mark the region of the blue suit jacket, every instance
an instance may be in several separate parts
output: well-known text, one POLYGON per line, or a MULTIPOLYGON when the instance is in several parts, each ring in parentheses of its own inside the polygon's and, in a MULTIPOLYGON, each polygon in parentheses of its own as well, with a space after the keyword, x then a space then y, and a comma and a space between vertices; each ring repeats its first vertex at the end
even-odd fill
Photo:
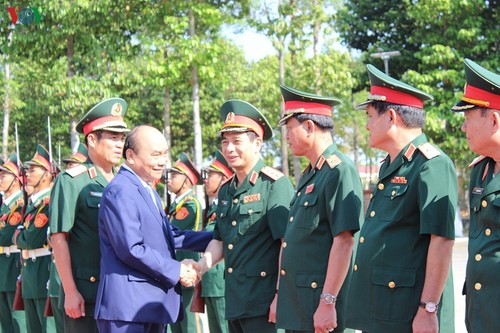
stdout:
POLYGON ((181 302, 181 290, 179 282, 180 264, 175 258, 175 248, 203 252, 212 238, 212 233, 183 231, 171 226, 161 207, 158 196, 155 192, 155 197, 160 209, 156 207, 150 194, 135 175, 123 167, 118 174, 104 190, 99 211, 99 232, 101 252, 100 279, 96 302, 95 317, 97 319, 152 323, 171 323, 182 319, 181 302))

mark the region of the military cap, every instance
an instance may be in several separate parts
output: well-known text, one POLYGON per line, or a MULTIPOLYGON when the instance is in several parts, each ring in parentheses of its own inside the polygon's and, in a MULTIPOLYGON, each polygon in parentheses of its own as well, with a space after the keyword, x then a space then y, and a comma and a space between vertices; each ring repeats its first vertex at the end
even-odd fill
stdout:
POLYGON ((280 85, 281 92, 285 106, 285 111, 277 126, 285 125, 288 119, 298 114, 310 114, 321 115, 331 117, 332 115, 332 108, 333 106, 341 103, 341 101, 334 97, 325 97, 304 92, 288 87, 284 85, 280 85))
POLYGON ((261 113, 251 104, 241 100, 233 99, 225 102, 220 109, 220 114, 224 124, 219 133, 230 132, 243 132, 252 131, 265 140, 270 139, 273 135, 272 129, 269 123, 262 113, 261 113))
POLYGON ((127 109, 127 105, 126 101, 120 98, 110 98, 100 102, 91 109, 79 122, 76 127, 77 132, 82 133, 86 136, 88 134, 94 131, 101 130, 113 132, 128 132, 130 131, 123 119, 123 116, 127 109))
POLYGON ((38 143, 34 157, 29 161, 26 162, 26 165, 31 166, 29 165, 34 165, 42 167, 45 169, 50 172, 51 170, 51 159, 49 153, 46 148, 42 145, 38 143))
POLYGON ((178 160, 175 163, 169 170, 180 173, 186 175, 193 185, 202 185, 202 178, 199 172, 196 168, 193 163, 185 153, 181 153, 178 160))
POLYGON ((368 95, 367 100, 356 107, 359 109, 364 109, 371 103, 379 101, 386 102, 392 104, 405 105, 420 108, 422 109, 424 101, 433 100, 433 96, 425 92, 393 78, 382 72, 372 65, 368 64, 367 69, 371 85, 370 92, 368 95))
POLYGON ((63 159, 63 163, 67 164, 70 163, 84 163, 88 158, 88 152, 87 148, 84 144, 80 143, 79 144, 76 153, 70 157, 63 159))
POLYGON ((500 75, 494 73, 485 69, 470 59, 464 59, 465 71, 465 78, 466 82, 463 96, 459 102, 451 108, 452 111, 459 112, 470 110, 479 107, 491 108, 493 109, 500 110, 500 75))
POLYGON ((209 166, 204 169, 208 170, 213 171, 220 173, 229 178, 234 174, 233 170, 230 168, 227 162, 220 151, 218 150, 216 151, 215 152, 215 157, 209 166))
POLYGON ((1 160, 3 161, 0 167, 0 170, 8 172, 12 174, 22 182, 22 179, 19 166, 21 165, 20 160, 18 165, 18 158, 16 153, 11 153, 6 161, 1 160))

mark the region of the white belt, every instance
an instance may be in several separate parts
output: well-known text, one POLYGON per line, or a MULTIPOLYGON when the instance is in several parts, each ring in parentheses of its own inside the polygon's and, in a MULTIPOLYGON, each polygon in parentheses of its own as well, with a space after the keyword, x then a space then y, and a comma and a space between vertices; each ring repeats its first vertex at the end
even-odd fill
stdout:
POLYGON ((48 247, 46 248, 41 248, 30 250, 22 250, 22 256, 25 260, 29 258, 31 258, 34 262, 38 256, 39 257, 50 255, 52 254, 48 247))
POLYGON ((0 247, 0 254, 4 254, 8 257, 9 257, 11 253, 19 253, 20 251, 20 249, 15 245, 10 245, 12 246, 4 247, 0 247))

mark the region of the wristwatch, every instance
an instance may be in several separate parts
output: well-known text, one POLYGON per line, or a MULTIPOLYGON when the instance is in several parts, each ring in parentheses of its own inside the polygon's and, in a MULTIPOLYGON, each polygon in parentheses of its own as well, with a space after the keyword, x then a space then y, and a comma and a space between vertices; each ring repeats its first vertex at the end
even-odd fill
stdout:
POLYGON ((420 307, 421 307, 427 311, 429 313, 435 313, 437 310, 438 306, 436 303, 432 302, 426 302, 420 301, 420 307))
POLYGON ((337 297, 329 293, 322 293, 320 296, 320 297, 324 302, 327 305, 331 305, 335 303, 337 298, 337 297))

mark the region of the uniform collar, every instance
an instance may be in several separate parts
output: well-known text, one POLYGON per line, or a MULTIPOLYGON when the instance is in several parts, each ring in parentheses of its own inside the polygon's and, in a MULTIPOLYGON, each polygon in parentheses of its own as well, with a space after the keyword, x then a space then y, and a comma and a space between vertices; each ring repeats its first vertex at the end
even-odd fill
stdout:
POLYGON ((235 175, 231 181, 230 187, 234 189, 235 190, 240 191, 245 190, 255 185, 257 181, 259 178, 259 174, 261 170, 265 165, 262 159, 259 159, 255 165, 252 169, 248 174, 245 179, 242 183, 238 189, 237 184, 237 178, 235 175))
MULTIPOLYGON (((327 147, 320 157, 316 163, 315 168, 319 170, 321 170, 327 161, 327 158, 332 155, 337 151, 337 147, 335 143, 332 143, 331 145, 327 147)), ((308 168, 312 167, 310 166, 310 164, 308 168)))
POLYGON ((190 189, 184 193, 180 195, 175 198, 174 203, 178 204, 180 202, 186 197, 192 193, 193 191, 193 189, 190 189))
POLYGON ((36 193, 31 195, 30 200, 30 202, 34 204, 38 202, 39 199, 45 196, 49 193, 50 193, 51 188, 49 187, 46 188, 36 193))
POLYGON ((8 206, 22 194, 22 192, 23 191, 19 190, 18 191, 8 197, 4 199, 4 205, 8 206))

